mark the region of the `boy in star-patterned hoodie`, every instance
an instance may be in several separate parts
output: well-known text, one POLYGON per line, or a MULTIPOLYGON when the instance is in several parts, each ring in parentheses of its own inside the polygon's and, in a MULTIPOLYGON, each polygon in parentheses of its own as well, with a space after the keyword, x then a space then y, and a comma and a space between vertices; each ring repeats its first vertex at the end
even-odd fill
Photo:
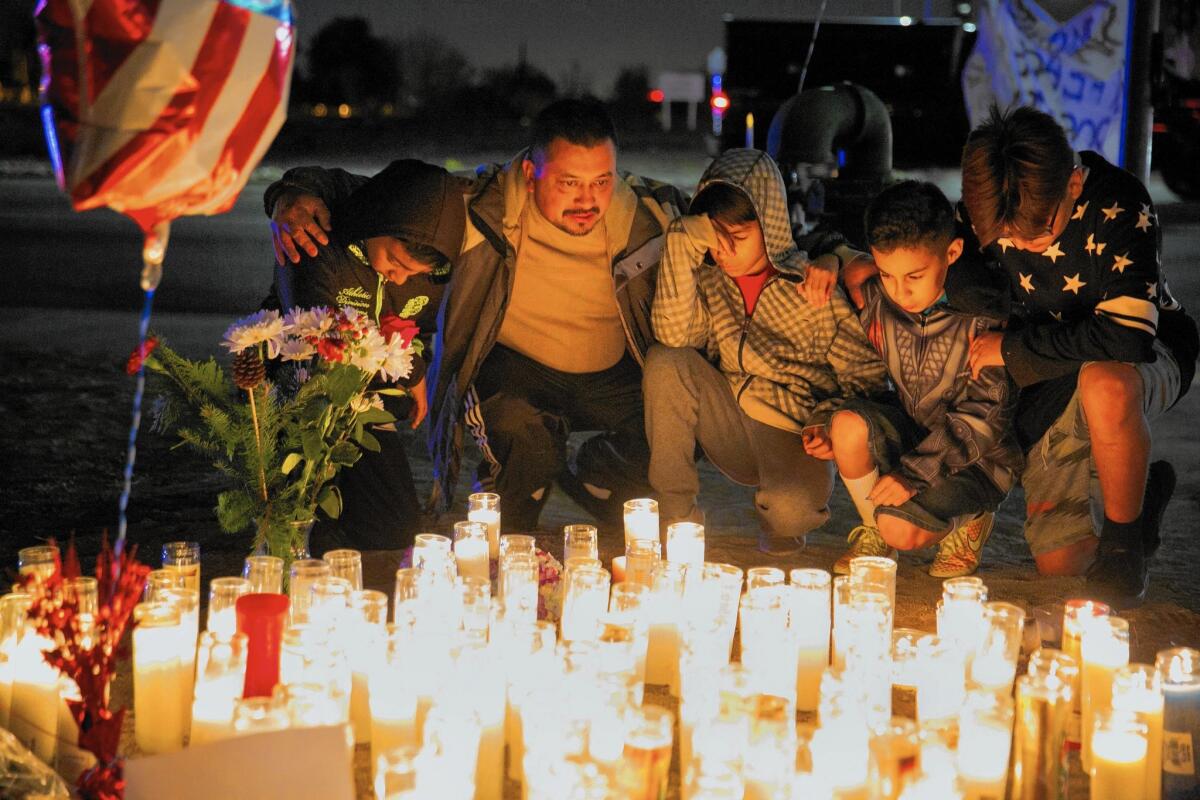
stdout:
MULTIPOLYGON (((1025 533, 1042 574, 1087 574, 1088 594, 1122 608, 1141 603, 1148 584, 1146 561, 1158 546, 1161 516, 1175 486, 1174 471, 1166 461, 1149 464, 1150 438, 1147 421, 1175 404, 1191 383, 1198 349, 1196 325, 1171 295, 1160 269, 1161 233, 1150 197, 1140 181, 1093 152, 1074 153, 1061 127, 1049 115, 1022 106, 993 116, 970 134, 962 158, 963 202, 959 210, 970 249, 978 246, 1007 279, 1013 319, 1007 331, 979 335, 972 344, 971 369, 1002 365, 1021 389, 1016 415, 1016 434, 1027 455, 1023 479, 1027 503, 1025 533)), ((957 289, 951 275, 946 289, 952 300, 957 289)))

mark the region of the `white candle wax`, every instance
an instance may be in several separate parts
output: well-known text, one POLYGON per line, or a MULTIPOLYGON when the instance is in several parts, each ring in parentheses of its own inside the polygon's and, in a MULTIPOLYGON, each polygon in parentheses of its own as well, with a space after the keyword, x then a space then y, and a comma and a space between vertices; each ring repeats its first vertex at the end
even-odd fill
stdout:
POLYGON ((468 510, 468 521, 483 523, 487 527, 488 549, 488 558, 493 559, 499 559, 499 543, 501 520, 501 512, 496 509, 483 508, 468 510))
POLYGON ((190 709, 190 691, 192 676, 186 661, 180 658, 181 634, 178 626, 157 627, 139 626, 133 632, 134 664, 134 693, 135 739, 140 750, 146 754, 166 753, 181 749, 188 728, 184 708, 190 709))
POLYGON ((241 697, 241 686, 236 686, 236 679, 241 675, 235 675, 233 680, 224 680, 210 681, 203 691, 199 692, 193 703, 189 743, 193 746, 233 737, 233 716, 236 699, 241 697))
POLYGON ((489 543, 478 539, 464 538, 454 542, 454 553, 458 568, 459 575, 466 577, 477 577, 489 581, 489 543))
POLYGON ((689 523, 679 523, 669 526, 667 532, 666 555, 667 560, 679 563, 694 565, 698 568, 704 563, 705 545, 705 536, 703 526, 689 523))
POLYGON ((645 683, 669 686, 672 694, 677 697, 679 693, 680 678, 679 673, 679 662, 681 646, 681 639, 677 623, 673 620, 662 620, 649 625, 649 636, 646 663, 645 683))
POLYGON ((569 594, 562 613, 562 640, 592 640, 596 638, 599 619, 607 611, 608 599, 607 586, 604 592, 594 591, 569 594))
POLYGON ((1016 670, 1016 662, 1008 659, 1006 654, 992 650, 977 653, 971 663, 970 672, 972 685, 977 688, 992 689, 1004 692, 1011 692, 1016 670))
POLYGON ((231 606, 208 614, 208 630, 222 638, 228 638, 236 632, 236 608, 231 606))
POLYGON ((379 755, 404 745, 420 746, 417 718, 417 697, 410 687, 405 685, 400 676, 391 670, 381 670, 371 676, 369 702, 371 715, 370 724, 371 765, 373 775, 379 755))
POLYGON ((827 638, 822 642, 799 642, 796 678, 796 708, 801 711, 816 711, 819 705, 821 677, 828 666, 829 647, 827 638))
MULTIPOLYGON (((488 672, 478 675, 475 689, 477 693, 476 708, 480 718, 481 727, 475 771, 475 800, 501 800, 503 796, 506 698, 506 678, 502 669, 493 669, 488 672)), ((493 645, 488 649, 494 654, 493 663, 501 663, 499 649, 493 645)))
POLYGON ((78 746, 79 728, 67 703, 67 699, 80 700, 81 696, 74 682, 64 677, 60 681, 60 701, 58 710, 57 737, 55 756, 55 771, 73 786, 81 773, 96 764, 96 757, 78 746))
POLYGON ((28 629, 13 654, 13 678, 9 730, 44 763, 53 764, 57 737, 58 709, 61 702, 58 681, 59 673, 43 660, 42 649, 52 649, 53 643, 28 629))
POLYGON ((1096 719, 1100 712, 1111 709, 1113 676, 1117 668, 1129 663, 1129 640, 1120 640, 1111 635, 1107 628, 1099 624, 1085 627, 1082 645, 1083 666, 1081 681, 1082 694, 1081 709, 1081 759, 1084 769, 1091 771, 1091 741, 1096 719))
POLYGON ((639 508, 632 510, 626 511, 624 515, 625 541, 627 545, 633 540, 640 539, 656 541, 660 541, 659 524, 659 515, 657 509, 652 510, 643 508, 639 508))
POLYGON ((965 800, 1004 800, 1012 736, 1010 729, 999 725, 980 724, 964 720, 960 730, 957 763, 965 800))
POLYGON ((367 671, 353 667, 351 679, 350 720, 356 743, 366 743, 370 741, 371 735, 371 714, 369 702, 369 679, 367 671))
POLYGON ((1135 733, 1100 730, 1091 737, 1091 749, 1092 759, 1090 793, 1092 800, 1127 800, 1143 796, 1146 779, 1146 767, 1147 745, 1146 738, 1135 733))

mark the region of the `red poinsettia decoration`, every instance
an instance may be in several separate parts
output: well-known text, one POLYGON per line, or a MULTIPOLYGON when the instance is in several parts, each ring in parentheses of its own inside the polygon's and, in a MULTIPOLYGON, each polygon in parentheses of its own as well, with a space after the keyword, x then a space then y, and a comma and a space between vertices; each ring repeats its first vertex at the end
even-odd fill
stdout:
POLYGON ((54 575, 41 581, 31 577, 26 578, 26 589, 33 597, 28 616, 39 633, 53 640, 55 648, 44 653, 47 663, 77 683, 82 700, 66 702, 80 730, 78 746, 96 756, 98 765, 80 775, 77 786, 81 797, 91 800, 120 800, 124 791, 122 766, 117 754, 125 709, 109 709, 109 686, 115 673, 117 661, 127 655, 120 643, 142 594, 149 568, 136 560, 136 545, 117 557, 105 538, 96 562, 99 607, 93 621, 80 614, 78 600, 64 592, 64 581, 82 574, 73 541, 68 547, 65 559, 57 564, 54 575))

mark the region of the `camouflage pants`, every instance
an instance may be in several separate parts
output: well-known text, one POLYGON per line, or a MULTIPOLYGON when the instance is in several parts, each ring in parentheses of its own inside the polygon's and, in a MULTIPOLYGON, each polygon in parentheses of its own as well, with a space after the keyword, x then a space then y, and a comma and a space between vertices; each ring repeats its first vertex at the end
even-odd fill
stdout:
MULTIPOLYGON (((1091 453, 1090 437, 1082 403, 1077 388, 1065 410, 1029 452, 1022 478, 1026 499, 1025 537, 1034 556, 1057 550, 1098 534, 1104 516, 1102 495, 1091 453)), ((1147 420, 1154 419, 1173 404, 1180 395, 1181 379, 1179 367, 1166 347, 1156 340, 1153 346, 1157 361, 1135 365, 1144 384, 1143 409, 1147 420)))

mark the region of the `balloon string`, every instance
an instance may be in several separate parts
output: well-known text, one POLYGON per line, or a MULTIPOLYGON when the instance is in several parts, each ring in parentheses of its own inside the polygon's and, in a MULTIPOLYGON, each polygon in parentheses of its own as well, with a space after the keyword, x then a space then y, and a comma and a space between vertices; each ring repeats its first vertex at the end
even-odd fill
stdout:
MULTIPOLYGON (((131 486, 136 456, 136 441, 141 419, 141 408, 145 384, 145 358, 142 358, 136 377, 136 382, 123 478, 123 486, 119 501, 118 534, 114 550, 118 564, 122 553, 127 531, 127 510, 131 493, 131 486)), ((139 336, 138 353, 144 353, 155 291, 152 287, 144 291, 144 301, 139 326, 139 336)))

